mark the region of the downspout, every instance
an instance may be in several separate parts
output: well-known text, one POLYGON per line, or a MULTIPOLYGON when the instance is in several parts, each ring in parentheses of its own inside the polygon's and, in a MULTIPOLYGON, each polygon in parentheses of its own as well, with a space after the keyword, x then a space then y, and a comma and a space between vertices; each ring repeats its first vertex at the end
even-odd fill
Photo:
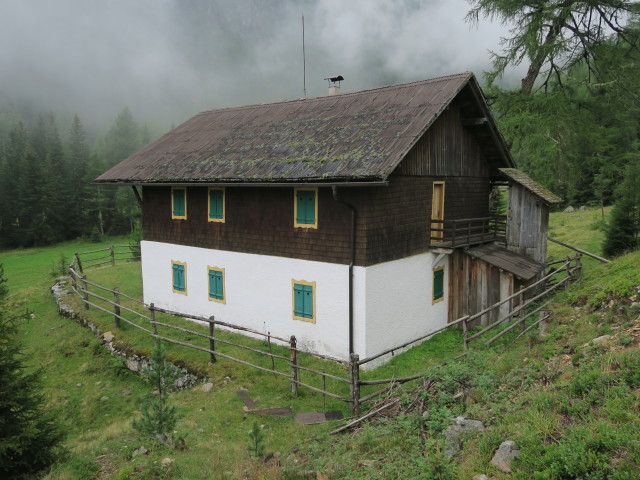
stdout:
POLYGON ((354 314, 353 316, 353 273, 355 262, 355 240, 356 210, 354 206, 346 202, 338 197, 337 186, 332 184, 332 191, 334 200, 344 205, 351 210, 351 245, 350 252, 349 275, 349 321, 349 353, 350 355, 354 353, 353 330, 354 314))

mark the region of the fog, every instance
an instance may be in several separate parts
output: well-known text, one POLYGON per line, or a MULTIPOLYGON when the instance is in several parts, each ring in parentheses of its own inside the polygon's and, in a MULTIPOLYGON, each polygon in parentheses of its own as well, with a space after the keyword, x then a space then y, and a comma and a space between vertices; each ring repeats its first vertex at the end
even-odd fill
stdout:
POLYGON ((165 128, 202 110, 303 97, 302 12, 305 20, 306 82, 308 97, 326 95, 326 76, 341 74, 345 77, 341 91, 346 92, 471 70, 479 76, 490 67, 489 50, 499 50, 499 37, 507 35, 507 28, 484 21, 474 27, 463 20, 469 8, 467 0, 40 0, 0 0, 0 99, 4 101, 27 103, 39 111, 50 110, 66 115, 78 113, 85 124, 109 122, 125 104, 139 121, 148 121, 165 128))

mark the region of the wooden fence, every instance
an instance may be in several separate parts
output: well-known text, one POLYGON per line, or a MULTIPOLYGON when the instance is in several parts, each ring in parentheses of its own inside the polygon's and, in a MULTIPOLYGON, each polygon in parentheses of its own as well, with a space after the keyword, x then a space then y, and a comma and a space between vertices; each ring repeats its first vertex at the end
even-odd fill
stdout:
POLYGON ((422 373, 406 377, 369 380, 360 379, 363 366, 384 356, 418 343, 449 328, 461 327, 463 331, 463 344, 466 351, 470 342, 478 339, 487 332, 514 318, 514 322, 486 341, 488 345, 521 324, 521 335, 548 318, 544 311, 549 301, 537 307, 533 304, 578 277, 581 268, 579 255, 555 263, 556 267, 549 273, 533 284, 473 315, 466 315, 422 336, 362 359, 356 354, 351 354, 348 361, 299 349, 295 336, 285 338, 217 320, 213 317, 204 317, 162 309, 125 294, 117 287, 110 289, 89 281, 84 273, 84 269, 140 259, 139 250, 128 246, 113 246, 107 249, 75 254, 74 260, 69 267, 72 289, 81 299, 86 309, 94 308, 113 316, 115 328, 123 328, 122 322, 147 334, 152 338, 206 353, 210 362, 215 363, 219 357, 288 379, 292 394, 297 395, 299 386, 321 394, 324 408, 327 396, 348 403, 353 415, 359 415, 362 405, 377 398, 397 385, 421 378, 422 373), (509 312, 491 324, 470 335, 467 327, 468 323, 481 317, 494 309, 500 309, 507 302, 509 312), (219 334, 216 328, 239 333, 263 340, 267 347, 267 351, 232 341, 219 334), (344 376, 323 371, 301 364, 304 357, 334 362, 347 372, 344 376), (259 357, 266 358, 267 366, 258 364, 260 360, 249 361, 220 350, 220 344, 238 351, 247 351, 259 357), (165 319, 179 318, 197 322, 208 326, 208 331, 204 333, 192 328, 176 325, 165 319), (204 339, 206 347, 175 338, 170 332, 177 332, 204 339), (538 312, 541 318, 526 329, 524 322, 538 312), (384 386, 362 396, 361 389, 379 386, 384 386), (301 372, 311 376, 312 380, 302 381, 301 372), (273 344, 287 352, 273 353, 273 344), (123 305, 122 299, 127 300, 134 308, 123 305), (525 313, 526 308, 533 309, 525 313))

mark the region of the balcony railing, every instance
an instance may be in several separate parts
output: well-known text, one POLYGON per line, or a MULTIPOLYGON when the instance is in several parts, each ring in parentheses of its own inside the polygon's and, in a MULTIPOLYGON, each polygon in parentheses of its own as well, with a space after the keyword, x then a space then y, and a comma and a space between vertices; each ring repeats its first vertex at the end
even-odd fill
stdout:
POLYGON ((448 220, 431 220, 430 246, 437 247, 453 248, 480 244, 489 243, 496 241, 505 241, 506 233, 506 216, 490 216, 490 217, 448 220))

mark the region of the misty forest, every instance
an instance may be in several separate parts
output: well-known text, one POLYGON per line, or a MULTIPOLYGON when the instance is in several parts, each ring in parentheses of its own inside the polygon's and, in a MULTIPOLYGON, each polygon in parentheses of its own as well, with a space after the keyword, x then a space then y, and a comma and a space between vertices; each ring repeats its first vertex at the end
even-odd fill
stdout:
MULTIPOLYGON (((621 2, 623 7, 586 8, 581 17, 570 9, 540 11, 537 17, 523 15, 524 10, 510 7, 510 2, 474 0, 466 22, 479 24, 488 19, 519 26, 511 30, 484 77, 486 95, 519 168, 565 199, 565 205, 608 205, 614 203, 627 168, 640 160, 640 72, 638 68, 638 25, 630 20, 627 12, 637 8, 636 2, 621 2), (508 68, 515 65, 528 69, 520 86, 507 86, 503 80, 508 68), (543 38, 544 22, 556 22, 548 35, 543 38)), ((177 119, 165 112, 146 119, 124 104, 116 117, 107 120, 101 112, 86 120, 68 109, 38 103, 37 96, 31 99, 0 92, 0 197, 3 207, 0 213, 0 247, 5 248, 45 245, 78 237, 99 239, 106 234, 124 234, 137 229, 138 208, 132 191, 91 186, 90 181, 164 132, 158 125, 171 125, 184 119, 183 109, 177 119)), ((189 39, 201 38, 184 49, 187 57, 198 57, 207 42, 214 44, 218 39, 206 27, 208 22, 224 22, 206 2, 196 2, 193 9, 182 12, 178 19, 197 27, 189 39)), ((249 26, 254 26, 259 12, 251 9, 245 12, 249 26)), ((279 7, 270 7, 259 13, 275 20, 279 7)), ((391 83, 400 79, 392 75, 379 79, 391 83)), ((259 87, 251 100, 259 98, 259 87)), ((421 77, 429 77, 432 72, 425 71, 421 77)), ((211 108, 204 103, 198 110, 211 108)))

